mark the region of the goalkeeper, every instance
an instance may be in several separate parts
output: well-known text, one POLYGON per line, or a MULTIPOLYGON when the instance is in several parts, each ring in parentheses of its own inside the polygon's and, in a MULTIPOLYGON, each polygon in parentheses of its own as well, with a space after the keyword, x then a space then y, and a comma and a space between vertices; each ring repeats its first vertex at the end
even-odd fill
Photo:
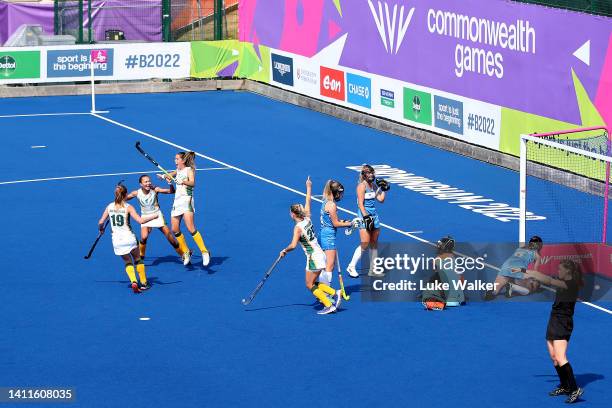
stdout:
MULTIPOLYGON (((347 267, 347 271, 351 277, 357 278, 360 276, 356 270, 356 266, 365 250, 370 249, 370 265, 377 256, 377 244, 380 232, 380 222, 375 204, 376 202, 383 203, 386 197, 386 193, 390 188, 389 183, 383 179, 376 179, 374 168, 368 164, 364 164, 360 173, 357 189, 358 216, 362 219, 359 232, 360 234, 360 244, 355 250, 351 260, 347 267)), ((368 276, 380 276, 383 274, 375 274, 373 268, 369 268, 368 276)))
POLYGON ((429 289, 422 292, 422 302, 427 310, 442 310, 446 307, 455 307, 465 304, 465 297, 463 291, 458 289, 454 282, 463 281, 463 276, 455 272, 455 270, 446 266, 444 260, 448 258, 454 258, 455 241, 452 237, 448 236, 440 239, 436 244, 437 253, 436 264, 436 271, 429 282, 440 282, 448 284, 448 289, 443 291, 429 289))
POLYGON ((506 293, 506 297, 511 297, 515 294, 523 295, 527 295, 539 288, 539 283, 525 276, 521 270, 526 270, 529 264, 534 264, 533 270, 536 270, 540 264, 540 252, 543 246, 543 240, 538 236, 533 236, 527 245, 518 248, 514 251, 513 255, 506 260, 501 267, 495 281, 495 289, 485 294, 485 300, 493 300, 505 287, 506 293))

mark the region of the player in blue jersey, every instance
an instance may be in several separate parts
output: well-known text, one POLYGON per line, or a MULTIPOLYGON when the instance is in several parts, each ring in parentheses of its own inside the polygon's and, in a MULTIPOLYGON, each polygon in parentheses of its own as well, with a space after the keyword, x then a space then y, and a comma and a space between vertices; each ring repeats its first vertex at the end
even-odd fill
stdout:
POLYGON ((323 196, 323 201, 321 206, 320 215, 321 230, 320 231, 320 244, 326 255, 326 267, 319 277, 319 281, 329 285, 332 280, 332 274, 335 266, 337 254, 336 241, 337 228, 342 227, 352 227, 352 221, 342 220, 338 218, 336 202, 342 199, 344 192, 344 188, 341 183, 335 180, 328 180, 324 187, 323 196))
POLYGON ((540 257, 539 253, 543 245, 542 239, 538 236, 533 236, 527 245, 516 249, 512 255, 502 265, 495 281, 495 289, 485 294, 485 300, 492 300, 499 294, 502 289, 506 288, 506 296, 510 297, 514 294, 527 295, 531 292, 539 287, 536 281, 527 278, 523 272, 516 272, 527 269, 528 265, 534 264, 533 270, 536 270, 540 264, 540 257))
MULTIPOLYGON (((386 197, 386 193, 390 188, 389 183, 383 179, 376 179, 374 168, 368 164, 364 164, 360 173, 357 189, 357 193, 358 215, 362 220, 360 227, 360 244, 355 250, 351 260, 347 267, 347 271, 351 277, 355 278, 360 277, 355 267, 361 258, 364 251, 370 248, 370 263, 377 258, 377 244, 380 232, 380 223, 375 204, 376 202, 383 203, 386 197)), ((373 272, 373 268, 369 268, 368 276, 378 276, 373 272)))

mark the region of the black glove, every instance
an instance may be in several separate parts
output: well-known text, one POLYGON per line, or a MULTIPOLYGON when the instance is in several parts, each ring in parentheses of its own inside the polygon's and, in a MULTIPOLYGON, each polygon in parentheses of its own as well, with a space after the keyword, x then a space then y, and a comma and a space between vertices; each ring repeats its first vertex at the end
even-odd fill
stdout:
POLYGON ((368 214, 363 217, 363 222, 365 227, 367 231, 371 231, 374 230, 375 226, 374 225, 374 220, 372 215, 370 214, 368 214))
POLYGON ((385 180, 381 178, 377 178, 376 181, 377 186, 381 188, 381 190, 385 192, 389 190, 390 190, 390 186, 388 182, 385 180))

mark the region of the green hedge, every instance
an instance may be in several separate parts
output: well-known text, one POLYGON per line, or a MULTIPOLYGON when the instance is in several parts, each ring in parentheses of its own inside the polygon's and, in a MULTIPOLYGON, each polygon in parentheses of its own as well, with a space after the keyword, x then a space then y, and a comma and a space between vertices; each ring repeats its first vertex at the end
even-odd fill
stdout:
POLYGON ((514 0, 520 2, 536 4, 552 7, 560 8, 601 15, 608 16, 612 16, 612 0, 514 0))

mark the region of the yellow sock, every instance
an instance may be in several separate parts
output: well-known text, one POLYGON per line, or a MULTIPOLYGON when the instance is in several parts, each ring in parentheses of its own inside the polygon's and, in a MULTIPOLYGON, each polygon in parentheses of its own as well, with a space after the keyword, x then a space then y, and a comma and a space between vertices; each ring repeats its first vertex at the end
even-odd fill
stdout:
POLYGON ((207 252, 208 252, 201 235, 197 229, 192 235, 193 239, 196 243, 202 253, 207 252))
POLYGON ((134 267, 132 263, 128 263, 125 268, 126 272, 127 273, 129 278, 132 283, 136 282, 136 278, 135 271, 134 267))
POLYGON ((335 295, 336 291, 331 287, 326 284, 322 283, 319 283, 318 286, 319 290, 320 289, 327 294, 331 295, 335 295))
POLYGON ((143 261, 141 260, 137 262, 136 269, 140 278, 140 280, 141 284, 146 285, 147 281, 146 275, 145 272, 145 266, 143 261))
POLYGON ((175 235, 177 242, 178 242, 181 253, 181 255, 189 251, 189 249, 186 243, 184 235, 180 232, 179 232, 175 235))
POLYGON ((327 296, 326 296, 324 291, 320 289, 320 288, 316 285, 312 287, 311 291, 316 298, 326 307, 327 307, 331 306, 331 302, 327 296))
POLYGON ((146 243, 143 243, 142 240, 139 244, 139 249, 141 258, 143 258, 145 257, 146 249, 146 243))

